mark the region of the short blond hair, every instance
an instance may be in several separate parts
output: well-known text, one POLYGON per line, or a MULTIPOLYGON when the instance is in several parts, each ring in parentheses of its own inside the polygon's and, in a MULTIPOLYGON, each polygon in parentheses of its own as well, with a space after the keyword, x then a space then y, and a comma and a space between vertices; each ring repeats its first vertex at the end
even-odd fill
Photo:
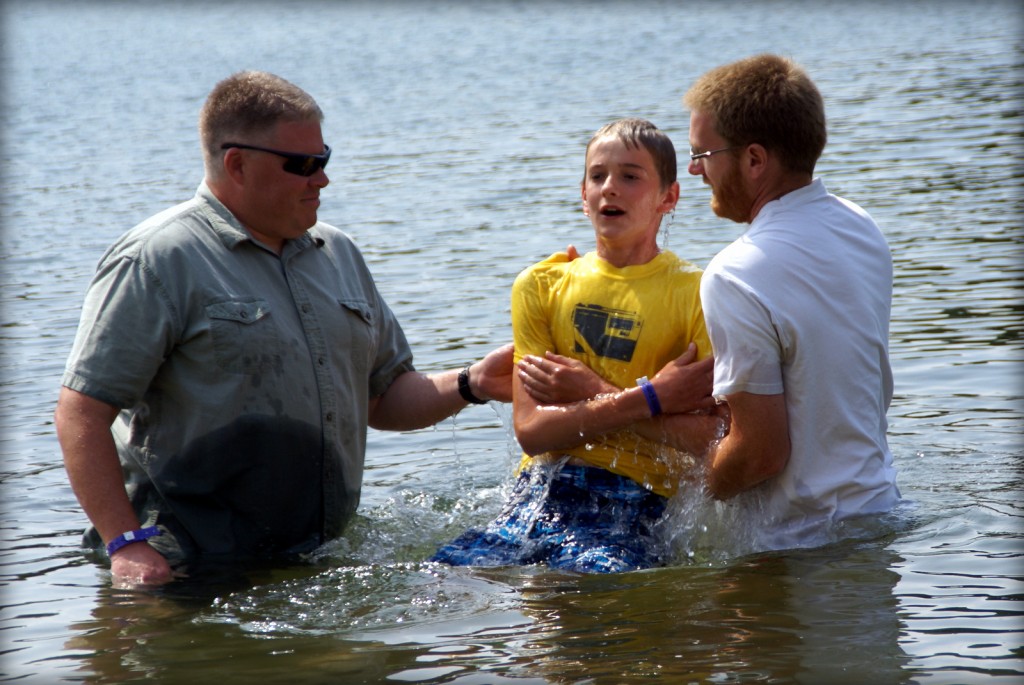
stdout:
POLYGON ((756 143, 777 154, 784 167, 792 171, 811 173, 827 142, 827 130, 823 99, 819 91, 802 67, 790 59, 770 54, 761 54, 715 68, 700 77, 683 97, 685 107, 711 117, 716 131, 731 146, 743 146, 756 143))
POLYGON ((314 99, 302 89, 281 77, 263 71, 242 71, 218 82, 206 99, 199 118, 199 132, 207 172, 215 172, 219 167, 215 162, 223 156, 222 144, 228 142, 257 143, 271 132, 278 123, 297 121, 323 121, 323 113, 314 99))

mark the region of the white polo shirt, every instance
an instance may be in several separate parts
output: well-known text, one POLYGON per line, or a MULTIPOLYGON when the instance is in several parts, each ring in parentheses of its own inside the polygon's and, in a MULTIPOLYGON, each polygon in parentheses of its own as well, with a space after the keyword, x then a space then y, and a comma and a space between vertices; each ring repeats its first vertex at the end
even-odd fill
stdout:
POLYGON ((887 243, 876 224, 860 207, 829 193, 819 179, 810 184, 765 205, 745 233, 712 260, 702 278, 701 297, 715 358, 714 392, 717 397, 739 392, 785 395, 792 449, 790 460, 782 473, 761 485, 768 514, 758 535, 761 547, 771 549, 818 545, 830 541, 833 523, 858 515, 888 511, 899 499, 892 458, 886 439, 886 414, 893 395, 893 379, 887 350, 892 290, 892 261, 887 243))

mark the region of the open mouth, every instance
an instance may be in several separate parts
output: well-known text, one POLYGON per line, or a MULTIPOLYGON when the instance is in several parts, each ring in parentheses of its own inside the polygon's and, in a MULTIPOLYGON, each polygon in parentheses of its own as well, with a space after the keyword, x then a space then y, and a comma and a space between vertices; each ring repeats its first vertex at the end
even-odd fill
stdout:
POLYGON ((606 216, 620 216, 625 214, 625 211, 616 207, 607 207, 600 210, 601 215, 606 216))

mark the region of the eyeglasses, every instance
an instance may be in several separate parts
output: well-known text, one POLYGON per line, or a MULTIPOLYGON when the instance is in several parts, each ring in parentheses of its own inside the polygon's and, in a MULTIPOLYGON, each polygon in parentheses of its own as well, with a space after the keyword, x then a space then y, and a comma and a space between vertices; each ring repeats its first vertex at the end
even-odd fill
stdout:
POLYGON ((277 155, 286 159, 282 169, 289 173, 305 177, 311 176, 321 169, 325 168, 331 156, 331 148, 324 144, 324 154, 306 154, 289 152, 245 144, 228 142, 221 145, 222 150, 234 148, 260 151, 277 155))
POLYGON ((690 158, 692 162, 697 162, 707 158, 717 153, 733 149, 733 146, 722 148, 699 153, 694 153, 691 147, 690 152, 690 158))

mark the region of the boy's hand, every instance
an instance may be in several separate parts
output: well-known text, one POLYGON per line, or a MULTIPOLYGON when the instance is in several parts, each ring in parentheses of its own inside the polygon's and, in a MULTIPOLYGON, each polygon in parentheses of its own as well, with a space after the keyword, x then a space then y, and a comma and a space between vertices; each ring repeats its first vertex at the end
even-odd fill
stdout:
POLYGON ((542 404, 566 404, 590 399, 602 393, 617 392, 618 388, 609 383, 580 361, 550 352, 546 352, 544 358, 528 354, 519 362, 517 371, 525 389, 531 398, 542 404))

